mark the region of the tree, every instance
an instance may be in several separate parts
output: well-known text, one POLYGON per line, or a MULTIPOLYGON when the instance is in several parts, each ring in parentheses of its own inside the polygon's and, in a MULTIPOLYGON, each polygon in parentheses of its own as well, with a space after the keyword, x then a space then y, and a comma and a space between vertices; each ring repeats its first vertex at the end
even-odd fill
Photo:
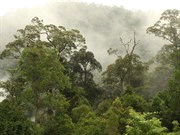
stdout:
POLYGON ((83 105, 80 105, 72 109, 73 118, 75 123, 76 123, 81 119, 85 117, 86 117, 87 114, 93 110, 90 108, 91 107, 85 104, 81 104, 83 105))
POLYGON ((124 57, 119 55, 118 54, 118 49, 113 50, 115 49, 110 48, 108 51, 109 54, 116 54, 118 57, 114 64, 112 64, 108 66, 106 71, 102 74, 103 76, 102 81, 103 79, 103 83, 107 90, 108 89, 115 89, 116 93, 120 93, 119 91, 120 89, 121 93, 124 93, 124 87, 127 86, 137 87, 143 84, 144 76, 144 74, 148 67, 147 64, 146 64, 140 60, 140 57, 136 54, 134 54, 134 51, 138 43, 136 40, 135 35, 135 31, 134 34, 133 45, 131 45, 131 39, 129 42, 125 43, 123 42, 122 38, 120 38, 121 44, 124 48, 126 53, 124 57))
POLYGON ((75 127, 76 129, 74 134, 79 135, 79 134, 88 135, 101 135, 101 129, 100 118, 96 116, 96 115, 93 111, 91 107, 91 106, 84 104, 80 105, 78 105, 78 106, 72 109, 72 115, 73 119, 76 124, 75 127))
POLYGON ((30 48, 25 48, 23 51, 17 68, 11 71, 13 73, 13 77, 10 78, 7 82, 3 82, 1 87, 2 87, 9 92, 11 101, 12 100, 16 100, 19 105, 23 103, 25 107, 32 106, 32 107, 34 111, 35 121, 38 122, 38 115, 45 115, 41 112, 43 112, 46 114, 51 114, 55 112, 53 111, 59 109, 57 108, 62 108, 67 107, 68 103, 66 99, 62 93, 64 89, 70 87, 70 85, 69 78, 63 73, 64 67, 59 62, 57 52, 58 51, 42 47, 28 47, 30 48))
POLYGON ((34 17, 31 21, 31 25, 26 25, 24 29, 21 29, 17 30, 17 34, 15 35, 14 36, 15 40, 14 41, 7 44, 5 49, 1 54, 1 58, 4 58, 21 59, 22 51, 26 48, 31 48, 36 46, 41 47, 46 47, 50 49, 55 49, 57 54, 58 54, 58 58, 60 62, 65 68, 64 72, 65 74, 70 76, 73 83, 73 84, 78 83, 75 81, 79 80, 78 85, 88 88, 93 89, 96 93, 97 89, 96 87, 95 91, 93 88, 96 84, 94 83, 93 78, 92 71, 96 70, 97 68, 100 72, 102 69, 101 64, 94 58, 94 54, 92 52, 86 51, 85 40, 85 38, 81 35, 80 31, 74 29, 70 30, 66 30, 66 28, 62 26, 58 26, 51 24, 45 25, 42 19, 41 21, 38 17, 34 17), (91 88, 85 85, 87 84, 91 85, 91 88), (80 64, 80 68, 76 69, 80 64), (78 59, 78 62, 75 60, 78 59), (74 79, 74 78, 78 78, 79 79, 74 79), (68 63, 70 63, 70 67, 69 65, 68 63), (76 74, 75 76, 72 74, 76 74))
POLYGON ((152 26, 147 29, 147 33, 151 33, 155 34, 155 36, 161 37, 166 40, 170 42, 173 46, 175 50, 179 48, 180 39, 179 37, 180 21, 180 11, 175 9, 169 9, 171 10, 167 10, 163 12, 159 20, 152 26))
POLYGON ((0 103, 0 134, 3 135, 11 135, 9 134, 18 135, 25 135, 23 134, 29 135, 33 134, 42 135, 43 133, 43 128, 40 127, 29 120, 26 117, 24 113, 19 106, 17 106, 14 104, 13 104, 7 100, 4 100, 4 101, 0 103))
POLYGON ((146 113, 142 114, 138 113, 132 109, 129 110, 130 118, 128 120, 128 125, 126 127, 126 134, 129 135, 140 135, 144 134, 149 135, 162 135, 167 130, 166 128, 161 126, 161 124, 160 120, 154 117, 151 118, 150 116, 151 114, 146 113))
POLYGON ((159 113, 157 115, 160 119, 161 117, 162 125, 165 126, 171 131, 173 130, 173 126, 172 122, 175 120, 180 121, 179 117, 180 117, 179 113, 180 111, 180 104, 179 100, 180 92, 179 93, 180 86, 179 82, 180 76, 180 70, 175 69, 173 75, 168 82, 167 87, 165 90, 158 93, 157 94, 153 99, 151 105, 151 110, 159 113))
POLYGON ((120 57, 115 61, 115 63, 108 66, 106 71, 102 74, 103 76, 103 78, 102 78, 104 86, 110 89, 115 89, 115 91, 121 91, 121 93, 124 93, 124 86, 128 86, 128 85, 133 87, 137 87, 142 86, 145 80, 145 74, 147 70, 147 64, 142 62, 140 59, 140 57, 138 55, 132 54, 131 62, 129 64, 129 56, 126 55, 124 58, 120 57), (131 69, 131 72, 128 70, 131 69), (129 71, 128 76, 127 73, 129 71))
POLYGON ((26 25, 24 29, 21 29, 17 30, 17 34, 13 36, 16 39, 12 42, 11 42, 6 45, 6 49, 1 53, 1 58, 8 58, 6 57, 19 59, 21 55, 23 49, 27 47, 40 46, 45 46, 50 48, 54 48, 58 50, 58 54, 60 61, 63 61, 72 54, 73 51, 80 47, 84 46, 85 42, 85 38, 81 35, 79 31, 74 29, 70 30, 66 30, 65 27, 61 26, 56 26, 52 24, 46 25, 43 24, 43 20, 41 20, 37 17, 34 17, 31 21, 32 25, 26 25))
POLYGON ((146 101, 142 96, 137 94, 133 92, 128 93, 127 91, 129 91, 128 89, 125 94, 121 97, 122 103, 124 108, 126 108, 130 106, 131 107, 136 111, 139 112, 145 112, 147 109, 147 105, 148 105, 146 101))
POLYGON ((98 85, 94 82, 93 77, 93 71, 97 70, 97 71, 101 72, 102 68, 101 64, 96 60, 93 53, 89 51, 85 50, 88 48, 83 48, 78 51, 75 51, 71 58, 70 59, 69 64, 70 74, 71 80, 75 86, 82 87, 84 88, 86 92, 86 96, 90 101, 94 103, 101 91, 100 90, 98 87, 98 85))
POLYGON ((146 91, 148 95, 146 95, 150 98, 154 97, 158 92, 162 91, 167 89, 169 79, 170 79, 173 73, 173 67, 167 63, 163 65, 158 63, 159 64, 153 66, 156 66, 152 72, 151 70, 151 73, 149 75, 149 81, 148 79, 149 86, 147 90, 149 91, 146 91))
POLYGON ((92 71, 97 70, 100 72, 102 69, 102 67, 100 63, 94 58, 94 54, 92 52, 88 51, 86 51, 86 48, 83 48, 78 51, 75 51, 73 55, 70 60, 70 67, 72 70, 74 74, 78 74, 73 77, 75 78, 74 82, 78 84, 81 84, 81 86, 85 86, 89 83, 87 82, 93 82, 93 76, 92 71))
POLYGON ((170 91, 166 90, 162 91, 156 94, 153 98, 151 104, 150 111, 153 112, 157 112, 156 115, 160 120, 161 118, 162 126, 167 127, 169 131, 172 131, 173 130, 173 126, 172 121, 176 119, 177 118, 175 114, 174 116, 174 111, 172 111, 170 101, 171 103, 171 97, 172 99, 170 91))
POLYGON ((103 101, 98 104, 96 112, 97 112, 97 115, 101 115, 105 113, 110 107, 112 103, 113 102, 109 99, 104 99, 103 101))
MULTIPOLYGON (((130 51, 130 44, 132 40, 132 38, 129 42, 125 43, 123 41, 121 37, 120 39, 121 45, 124 47, 126 54, 124 57, 126 59, 125 62, 122 62, 122 66, 120 67, 125 66, 125 71, 124 68, 122 69, 124 70, 122 73, 121 71, 120 77, 121 75, 120 80, 122 81, 120 81, 122 92, 124 88, 123 87, 123 82, 125 77, 129 78, 128 79, 128 83, 130 83, 131 69, 132 71, 131 67, 132 69, 132 61, 134 56, 134 52, 135 48, 138 44, 136 41, 135 32, 134 30, 134 37, 133 42, 134 40, 132 47, 130 51)), ((121 57, 121 56, 117 54, 118 50, 119 49, 115 49, 115 50, 111 48, 108 51, 109 54, 116 54, 120 59, 121 57)), ((122 58, 123 60, 123 57, 122 58)))
POLYGON ((178 121, 175 120, 171 123, 173 123, 173 130, 175 133, 175 135, 178 135, 180 132, 180 126, 178 121))
POLYGON ((102 116, 102 121, 104 126, 105 126, 103 131, 104 135, 108 134, 111 135, 120 135, 120 130, 119 130, 121 126, 119 123, 119 116, 124 110, 122 106, 122 104, 119 98, 116 98, 113 102, 111 106, 102 116))
MULTIPOLYGON (((6 129, 13 127, 19 131, 16 132, 24 134, 27 131, 20 129, 25 127, 29 133, 29 128, 33 130, 32 134, 40 134, 42 129, 42 134, 65 134, 96 134, 100 134, 102 125, 98 116, 88 107, 90 106, 89 102, 84 95, 94 99, 93 92, 97 90, 97 86, 94 81, 92 72, 96 69, 100 71, 102 70, 101 64, 96 60, 93 53, 86 50, 85 44, 85 40, 78 30, 67 31, 64 27, 52 25, 44 25, 42 20, 40 20, 36 17, 32 19, 32 25, 26 25, 24 29, 19 29, 14 41, 6 45, 6 49, 1 54, 1 58, 9 58, 16 59, 17 63, 12 68, 8 70, 10 75, 9 80, 0 82, 0 87, 6 91, 7 95, 7 101, 13 106, 18 106, 18 118, 15 117, 19 123, 18 128, 16 128, 16 122, 14 126, 7 125, 6 129), (66 75, 78 76, 79 74, 78 83, 66 75), (22 127, 24 121, 26 122, 27 118, 33 120, 28 122, 34 126, 24 124, 24 127, 22 127), (90 91, 86 93, 82 87, 83 87, 90 91), (19 117, 19 111, 20 110, 22 111, 19 117), (68 66, 69 63, 73 65, 68 66), (20 117, 24 118, 19 120, 20 117), (74 81, 71 83, 70 80, 74 81)), ((9 109, 6 113, 11 113, 13 118, 14 118, 14 114, 9 109)), ((1 111, 0 114, 4 115, 1 111)))
POLYGON ((60 112, 58 112, 58 114, 57 112, 55 116, 48 117, 50 118, 48 120, 43 122, 42 124, 44 128, 44 135, 50 135, 48 134, 59 135, 74 135, 75 130, 75 126, 70 116, 64 113, 60 112))
POLYGON ((173 69, 172 75, 171 76, 168 80, 167 87, 166 85, 165 91, 161 92, 158 96, 160 98, 154 98, 153 103, 155 104, 159 103, 163 104, 160 108, 154 107, 154 109, 159 110, 160 110, 160 114, 159 114, 162 119, 162 124, 166 126, 171 132, 173 128, 172 121, 175 120, 180 121, 179 117, 180 107, 179 105, 180 103, 178 99, 179 95, 179 89, 180 83, 179 85, 180 71, 180 65, 179 61, 180 55, 179 51, 180 39, 179 35, 180 25, 180 11, 178 10, 172 9, 174 10, 167 10, 163 12, 160 19, 152 26, 147 29, 147 32, 155 34, 155 36, 161 37, 164 39, 169 41, 171 43, 168 45, 164 46, 159 54, 161 62, 162 64, 167 63, 171 65, 173 69))
POLYGON ((59 61, 57 50, 45 47, 41 47, 36 46, 32 47, 25 48, 22 52, 21 57, 16 68, 10 70, 13 76, 11 76, 9 80, 1 83, 1 87, 7 91, 9 97, 6 99, 20 108, 24 111, 23 115, 30 119, 34 119, 35 123, 39 125, 43 130, 44 134, 52 134, 56 135, 61 134, 73 134, 74 130, 74 125, 71 118, 67 113, 67 109, 69 106, 69 102, 63 93, 66 90, 71 90, 71 84, 69 78, 64 73, 64 67, 59 61))
POLYGON ((177 69, 179 65, 179 51, 180 39, 179 35, 180 25, 180 11, 175 9, 170 9, 163 12, 159 20, 152 26, 148 28, 147 29, 147 33, 154 34, 157 36, 162 38, 170 42, 170 44, 165 44, 157 54, 154 61, 157 62, 157 67, 156 67, 152 77, 150 83, 152 83, 150 90, 151 91, 155 91, 155 92, 164 90, 167 87, 168 81, 172 75, 173 73, 173 69, 175 68, 177 69), (159 77, 158 75, 159 73, 159 77))
POLYGON ((180 78, 180 70, 175 70, 173 77, 169 82, 168 87, 169 95, 167 96, 170 96, 170 100, 171 99, 169 103, 170 107, 170 108, 172 111, 174 115, 173 114, 174 120, 176 120, 180 121, 179 117, 180 107, 180 103, 178 98, 180 95, 179 88, 180 90, 180 82, 179 84, 180 78))
POLYGON ((87 116, 81 118, 80 121, 79 120, 76 126, 76 130, 75 134, 77 135, 81 134, 86 135, 102 135, 102 130, 104 129, 101 129, 101 125, 100 120, 95 114, 96 113, 90 112, 86 115, 87 116))

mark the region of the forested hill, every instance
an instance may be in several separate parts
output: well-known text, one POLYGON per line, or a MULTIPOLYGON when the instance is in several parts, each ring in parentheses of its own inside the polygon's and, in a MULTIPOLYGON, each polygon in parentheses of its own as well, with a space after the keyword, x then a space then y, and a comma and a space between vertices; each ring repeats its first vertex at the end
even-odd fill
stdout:
POLYGON ((126 42, 133 38, 133 31, 136 30, 136 37, 140 42, 136 50, 137 53, 145 59, 154 56, 163 44, 161 39, 154 37, 156 36, 146 34, 146 29, 153 24, 160 17, 161 12, 155 11, 144 12, 136 10, 128 10, 122 7, 110 6, 105 6, 92 4, 82 3, 57 3, 53 2, 42 6, 38 6, 34 8, 27 8, 13 9, 4 15, 1 19, 1 48, 5 47, 5 44, 9 42, 13 39, 12 35, 16 33, 16 30, 21 28, 28 24, 31 19, 36 16, 44 20, 45 24, 50 24, 61 25, 71 29, 74 28, 79 30, 86 39, 86 42, 89 50, 94 52, 97 59, 102 63, 103 69, 114 60, 114 57, 109 57, 107 51, 110 48, 116 48, 120 47, 120 43, 119 38, 122 37, 126 42))

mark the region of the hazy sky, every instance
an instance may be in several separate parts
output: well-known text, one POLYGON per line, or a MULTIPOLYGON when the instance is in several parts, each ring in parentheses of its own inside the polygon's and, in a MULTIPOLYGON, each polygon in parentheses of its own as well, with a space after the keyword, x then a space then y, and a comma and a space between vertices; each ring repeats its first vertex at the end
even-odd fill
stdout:
POLYGON ((1 16, 7 12, 9 10, 13 8, 31 7, 36 6, 34 5, 44 4, 51 1, 54 2, 63 2, 68 1, 75 2, 73 1, 81 2, 85 2, 92 3, 92 2, 97 4, 112 5, 122 6, 128 9, 139 9, 144 11, 153 10, 162 10, 176 8, 176 9, 180 9, 179 2, 176 0, 167 1, 163 0, 147 0, 149 1, 143 0, 107 0, 6 0, 0 2, 0 16, 1 16))

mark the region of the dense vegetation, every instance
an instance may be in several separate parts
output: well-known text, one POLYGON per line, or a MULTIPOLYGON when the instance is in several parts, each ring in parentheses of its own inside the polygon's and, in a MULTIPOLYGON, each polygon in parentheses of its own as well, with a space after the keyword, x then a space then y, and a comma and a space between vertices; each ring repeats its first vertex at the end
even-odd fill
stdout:
POLYGON ((117 56, 117 59, 111 64, 107 68, 102 74, 102 83, 96 83, 93 78, 95 73, 102 71, 102 66, 95 58, 93 52, 88 51, 85 39, 77 29, 68 30, 62 26, 57 26, 52 24, 46 25, 37 17, 32 18, 30 25, 26 25, 25 28, 18 30, 13 42, 8 43, 0 55, 1 59, 11 60, 13 66, 7 70, 9 74, 8 80, 0 82, 0 87, 4 89, 7 96, 0 104, 0 134, 5 135, 51 135, 124 135, 176 135, 180 134, 180 102, 179 98, 180 94, 180 35, 180 11, 176 10, 166 10, 155 24, 147 29, 147 33, 154 34, 159 37, 169 41, 169 44, 163 46, 154 58, 144 62, 136 52, 136 47, 139 45, 134 31, 134 38, 126 43, 121 39, 119 43, 125 51, 125 55, 119 55, 119 48, 110 48, 107 53, 117 56), (162 82, 160 86, 157 81, 162 82), (150 94, 149 89, 153 89, 150 94))

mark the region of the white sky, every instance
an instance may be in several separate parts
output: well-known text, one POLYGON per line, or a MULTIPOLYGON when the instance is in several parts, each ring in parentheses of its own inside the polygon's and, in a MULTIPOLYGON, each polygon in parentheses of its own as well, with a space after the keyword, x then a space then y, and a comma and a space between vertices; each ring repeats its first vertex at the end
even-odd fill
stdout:
POLYGON ((128 9, 139 9, 144 11, 153 10, 159 10, 174 9, 180 9, 180 2, 177 1, 179 0, 173 0, 169 1, 163 0, 127 0, 3 0, 3 1, 1 0, 0 5, 0 16, 4 15, 6 12, 12 8, 33 7, 31 6, 33 6, 41 4, 45 4, 45 3, 50 1, 59 2, 69 1, 86 2, 91 3, 93 2, 97 4, 112 5, 122 6, 128 9))
POLYGON ((96 3, 100 3, 110 5, 124 6, 125 8, 132 9, 140 9, 144 11, 156 9, 159 10, 163 10, 175 8, 177 9, 179 8, 180 10, 180 8, 178 0, 172 0, 168 1, 164 0, 104 0, 106 1, 100 0, 81 0, 83 1, 90 2, 94 1, 96 3))

